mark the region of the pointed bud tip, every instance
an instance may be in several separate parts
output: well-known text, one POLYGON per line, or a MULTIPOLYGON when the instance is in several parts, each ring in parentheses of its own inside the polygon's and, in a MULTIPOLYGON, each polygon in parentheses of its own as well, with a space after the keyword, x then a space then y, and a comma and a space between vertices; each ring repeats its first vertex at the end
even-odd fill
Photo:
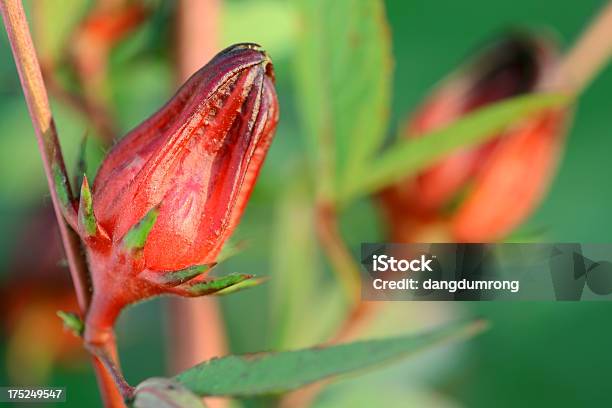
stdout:
POLYGON ((224 58, 239 54, 253 54, 257 60, 255 63, 260 64, 265 69, 265 73, 274 83, 275 77, 272 61, 268 53, 264 49, 263 47, 255 43, 239 43, 230 46, 219 52, 215 58, 224 58))
POLYGON ((87 176, 84 172, 83 174, 81 186, 81 193, 82 195, 84 191, 90 193, 90 187, 87 176))

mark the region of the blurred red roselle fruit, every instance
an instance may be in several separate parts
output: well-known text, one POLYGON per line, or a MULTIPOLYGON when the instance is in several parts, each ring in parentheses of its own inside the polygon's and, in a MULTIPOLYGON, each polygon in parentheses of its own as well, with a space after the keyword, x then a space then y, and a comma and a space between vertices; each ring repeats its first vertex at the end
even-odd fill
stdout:
MULTIPOLYGON (((567 112, 558 110, 544 112, 515 124, 490 141, 479 146, 460 150, 415 177, 394 185, 381 193, 381 204, 389 221, 391 239, 395 241, 450 240, 457 242, 486 242, 501 239, 527 217, 539 203, 553 175, 563 142, 567 112)), ((473 61, 443 82, 409 121, 405 132, 407 137, 419 137, 423 134, 443 127, 474 110, 502 100, 537 90, 556 64, 558 57, 554 45, 544 38, 523 34, 507 35, 490 46, 473 61)))
POLYGON ((112 4, 102 1, 97 3, 78 26, 72 39, 71 52, 77 71, 81 77, 96 80, 102 71, 106 68, 107 59, 111 48, 141 25, 149 13, 144 4, 140 1, 134 2, 119 1, 112 4))
POLYGON ((222 51, 189 79, 165 106, 125 136, 110 152, 102 164, 91 191, 86 178, 83 183, 78 213, 78 230, 85 243, 94 289, 93 298, 87 318, 86 339, 90 342, 103 341, 99 336, 112 326, 121 309, 132 302, 163 293, 172 293, 184 296, 198 296, 214 293, 248 279, 249 275, 231 275, 214 280, 206 279, 205 274, 215 263, 224 244, 236 226, 245 206, 273 136, 278 119, 278 104, 273 82, 272 64, 267 54, 254 44, 239 44, 222 51))

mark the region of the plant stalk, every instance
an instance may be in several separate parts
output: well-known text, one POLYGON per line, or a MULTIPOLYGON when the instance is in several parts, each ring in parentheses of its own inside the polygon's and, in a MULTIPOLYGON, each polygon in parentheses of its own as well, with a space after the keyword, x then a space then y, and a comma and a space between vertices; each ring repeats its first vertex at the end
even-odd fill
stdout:
MULTIPOLYGON (((66 203, 61 201, 60 194, 66 194, 62 199, 67 201, 68 205, 72 205, 73 198, 60 147, 59 142, 39 64, 33 45, 23 6, 20 0, 0 0, 0 8, 28 108, 35 132, 60 232, 79 306, 83 315, 85 315, 91 298, 86 264, 81 252, 80 241, 75 232, 69 228, 63 214, 66 203)), ((98 359, 94 357, 94 365, 102 397, 107 407, 123 407, 124 403, 116 388, 112 379, 100 364, 98 359)))
POLYGON ((325 202, 320 202, 316 207, 316 229, 318 237, 323 249, 326 254, 351 306, 354 307, 359 303, 360 293, 360 277, 359 268, 342 237, 339 230, 336 210, 333 204, 325 202))
POLYGON ((587 87, 609 60, 612 55, 612 1, 609 1, 580 35, 571 48, 566 54, 546 87, 554 90, 556 89, 567 90, 578 95, 587 87))

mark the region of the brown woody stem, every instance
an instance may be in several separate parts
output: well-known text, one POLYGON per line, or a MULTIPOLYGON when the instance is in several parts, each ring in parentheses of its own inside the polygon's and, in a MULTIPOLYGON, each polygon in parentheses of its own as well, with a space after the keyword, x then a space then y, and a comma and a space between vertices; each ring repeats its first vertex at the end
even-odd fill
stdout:
MULTIPOLYGON (((20 0, 0 0, 0 9, 11 46, 21 83, 41 154, 53 204, 81 313, 85 315, 91 298, 86 264, 80 250, 80 241, 75 232, 68 227, 64 216, 72 217, 75 213, 72 194, 60 147, 59 142, 39 64, 33 45, 23 6, 20 0)), ((96 358, 94 362, 101 393, 107 407, 124 407, 123 400, 116 390, 112 377, 101 367, 96 358)))

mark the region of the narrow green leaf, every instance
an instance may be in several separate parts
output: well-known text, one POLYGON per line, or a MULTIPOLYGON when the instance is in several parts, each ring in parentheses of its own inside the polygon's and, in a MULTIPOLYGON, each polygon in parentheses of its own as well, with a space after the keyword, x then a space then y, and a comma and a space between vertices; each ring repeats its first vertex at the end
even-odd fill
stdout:
POLYGON ((130 251, 135 251, 144 248, 146 240, 156 221, 159 213, 159 209, 157 206, 149 210, 145 216, 127 232, 123 239, 123 244, 124 248, 130 251))
POLYGON ((392 62, 389 30, 387 25, 383 0, 297 0, 301 26, 294 63, 297 92, 297 105, 301 110, 302 122, 318 174, 317 181, 323 195, 330 199, 344 186, 344 182, 355 173, 380 146, 387 127, 390 98, 390 87, 392 62))
POLYGON ((75 335, 80 336, 83 334, 84 328, 84 324, 80 317, 75 313, 62 311, 60 310, 56 312, 57 316, 61 318, 65 327, 74 333, 75 335))
POLYGON ((389 149, 358 177, 353 177, 349 193, 343 197, 343 202, 347 202, 357 196, 367 194, 381 189, 392 183, 414 174, 459 148, 463 148, 476 145, 494 137, 507 126, 547 108, 557 108, 565 106, 572 102, 572 98, 564 94, 550 94, 543 93, 524 96, 520 96, 480 109, 444 128, 414 139, 402 139, 389 149))
POLYGON ((197 395, 249 396, 285 392, 328 377, 364 369, 398 360, 442 343, 472 336, 484 328, 482 320, 469 323, 456 323, 421 334, 386 339, 365 341, 342 345, 285 352, 268 353, 240 356, 229 356, 204 362, 178 375, 174 378, 197 395))
POLYGON ((151 378, 144 381, 135 388, 133 407, 136 408, 205 408, 204 403, 196 396, 184 387, 172 380, 163 378, 151 378))

